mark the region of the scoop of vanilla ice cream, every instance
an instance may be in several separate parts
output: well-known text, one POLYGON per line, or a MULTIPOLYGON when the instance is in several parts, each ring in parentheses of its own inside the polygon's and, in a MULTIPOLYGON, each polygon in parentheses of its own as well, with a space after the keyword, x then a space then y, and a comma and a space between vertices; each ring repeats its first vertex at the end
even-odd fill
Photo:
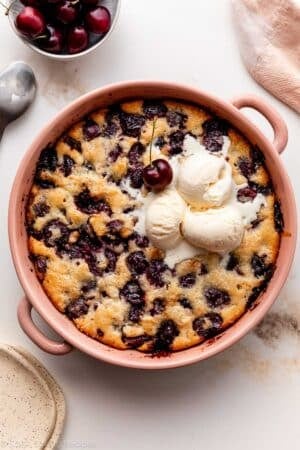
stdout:
POLYGON ((231 251, 239 246, 242 240, 244 232, 244 228, 241 215, 237 209, 230 206, 226 206, 218 209, 212 209, 201 212, 192 212, 191 210, 187 210, 182 224, 182 233, 186 240, 194 246, 202 248, 208 251, 223 254, 231 251))
POLYGON ((183 219, 187 207, 184 201, 175 189, 170 188, 156 195, 149 205, 146 212, 146 229, 147 235, 154 245, 164 250, 167 250, 175 247, 181 239, 180 229, 180 225, 183 219))
POLYGON ((197 141, 190 136, 184 143, 185 149, 187 156, 182 162, 179 169, 177 179, 177 188, 182 197, 192 206, 199 209, 203 207, 216 207, 221 206, 230 195, 233 187, 232 180, 232 172, 230 164, 227 163, 223 157, 219 157, 210 153, 197 141))

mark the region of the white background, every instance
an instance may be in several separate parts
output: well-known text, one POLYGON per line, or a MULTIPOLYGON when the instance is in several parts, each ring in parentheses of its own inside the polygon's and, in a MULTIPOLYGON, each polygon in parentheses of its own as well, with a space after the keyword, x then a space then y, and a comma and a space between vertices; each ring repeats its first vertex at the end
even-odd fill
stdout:
MULTIPOLYGON (((300 195, 300 129, 298 116, 264 91, 249 77, 240 60, 231 21, 229 0, 123 0, 120 19, 112 36, 98 51, 73 63, 55 63, 33 53, 14 36, 4 15, 0 17, 0 68, 17 59, 23 59, 33 66, 39 81, 39 93, 35 103, 27 114, 8 128, 0 146, 0 212, 0 282, 1 290, 0 313, 0 340, 12 344, 21 344, 39 358, 58 380, 65 392, 68 409, 66 426, 60 447, 116 450, 137 449, 211 450, 298 449, 300 440, 300 330, 287 324, 287 313, 300 323, 299 288, 299 252, 288 282, 282 292, 264 329, 271 323, 269 334, 273 339, 260 339, 254 331, 233 348, 210 360, 191 367, 156 373, 129 370, 103 364, 75 351, 64 358, 46 355, 32 344, 19 328, 16 317, 16 308, 22 293, 11 262, 7 236, 6 216, 10 188, 19 162, 29 144, 40 129, 60 108, 79 95, 104 84, 127 79, 163 79, 187 83, 212 92, 225 99, 247 92, 260 94, 281 112, 288 124, 290 135, 289 145, 282 158, 287 168, 299 199, 300 195)), ((253 117, 271 137, 270 130, 264 119, 253 113, 253 117)))

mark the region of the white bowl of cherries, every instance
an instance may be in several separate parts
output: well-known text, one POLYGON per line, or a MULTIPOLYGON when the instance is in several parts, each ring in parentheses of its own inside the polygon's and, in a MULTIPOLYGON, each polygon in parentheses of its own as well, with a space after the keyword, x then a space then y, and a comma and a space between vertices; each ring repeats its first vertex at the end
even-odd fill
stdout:
POLYGON ((111 34, 118 18, 120 7, 120 0, 15 0, 8 6, 6 11, 13 29, 20 38, 32 49, 39 53, 56 60, 71 60, 79 56, 85 55, 101 45, 111 34))

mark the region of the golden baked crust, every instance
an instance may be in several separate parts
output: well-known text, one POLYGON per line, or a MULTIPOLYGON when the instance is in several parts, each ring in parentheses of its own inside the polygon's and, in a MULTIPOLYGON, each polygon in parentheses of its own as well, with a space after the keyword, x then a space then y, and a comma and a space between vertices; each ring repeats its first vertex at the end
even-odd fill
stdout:
POLYGON ((38 163, 27 209, 28 244, 31 258, 44 289, 55 306, 73 320, 80 331, 110 346, 122 349, 133 348, 146 352, 176 351, 193 346, 219 333, 237 320, 256 300, 273 275, 282 229, 282 217, 261 152, 229 125, 197 106, 171 100, 146 102, 136 100, 95 112, 74 126, 52 146, 43 150, 38 163), (262 207, 256 220, 247 228, 241 246, 224 259, 215 254, 202 255, 181 262, 172 270, 164 263, 164 253, 151 245, 148 239, 134 231, 138 219, 135 213, 141 204, 133 192, 148 195, 141 176, 143 166, 149 164, 149 155, 146 149, 151 139, 154 118, 156 118, 154 141, 166 158, 175 158, 182 150, 183 137, 189 132, 202 142, 209 151, 219 152, 225 138, 230 140, 228 160, 232 167, 236 184, 248 184, 241 201, 251 201, 251 196, 261 192, 266 198, 266 206, 262 207))

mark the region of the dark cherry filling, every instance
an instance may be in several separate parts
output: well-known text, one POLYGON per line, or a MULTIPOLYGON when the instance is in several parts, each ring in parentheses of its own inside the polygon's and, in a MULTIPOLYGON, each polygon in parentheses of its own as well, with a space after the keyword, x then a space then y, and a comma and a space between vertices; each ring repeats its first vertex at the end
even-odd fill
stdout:
POLYGON ((256 199, 257 193, 257 192, 249 187, 246 187, 239 189, 237 193, 237 198, 239 202, 244 203, 248 202, 249 201, 253 201, 255 197, 256 199))
POLYGON ((128 159, 130 164, 135 165, 139 162, 140 158, 143 154, 145 152, 145 148, 144 145, 139 142, 137 142, 132 145, 128 154, 128 159))
POLYGON ((124 238, 121 237, 118 233, 114 234, 113 233, 111 234, 107 234, 103 236, 101 240, 103 244, 110 248, 115 248, 117 251, 117 246, 118 248, 118 253, 120 253, 120 247, 122 248, 121 252, 126 251, 128 251, 128 239, 124 238))
POLYGON ((122 338, 123 342, 132 348, 137 348, 141 346, 146 342, 152 339, 151 338, 151 337, 145 334, 144 335, 133 337, 127 337, 123 335, 122 338))
POLYGON ((192 306, 190 302, 187 298, 181 298, 179 302, 182 307, 186 309, 190 309, 191 311, 192 307, 192 306))
POLYGON ((180 154, 183 150, 183 143, 185 135, 182 131, 179 130, 174 132, 169 136, 170 150, 170 155, 175 155, 180 154))
POLYGON ((119 129, 119 125, 117 123, 113 122, 109 123, 108 122, 104 129, 102 135, 105 137, 109 138, 114 136, 118 133, 119 129))
POLYGON ((122 229, 124 222, 120 220, 116 219, 107 223, 107 227, 110 233, 115 234, 119 234, 122 229))
POLYGON ((273 191, 271 183, 265 184, 267 185, 262 185, 258 183, 251 181, 249 181, 249 187, 258 193, 260 193, 266 196, 271 194, 273 191))
POLYGON ((121 111, 120 106, 119 104, 115 104, 111 106, 110 107, 105 116, 105 122, 109 124, 113 122, 118 122, 121 111))
POLYGON ((160 149, 165 146, 167 142, 165 140, 163 136, 159 136, 155 141, 155 145, 159 147, 160 149))
POLYGON ((262 277, 267 275, 270 270, 274 271, 273 270, 273 266, 272 262, 271 264, 265 262, 266 258, 266 255, 259 256, 258 254, 254 254, 251 260, 251 266, 253 270, 254 274, 256 278, 262 277))
POLYGON ((31 260, 34 264, 36 270, 41 274, 45 274, 47 270, 47 258, 43 256, 39 255, 35 255, 31 254, 30 257, 31 260))
POLYGON ((87 293, 92 290, 94 290, 97 286, 97 282, 95 280, 91 280, 89 281, 85 284, 83 285, 81 289, 82 293, 87 293))
POLYGON ((123 133, 128 136, 138 138, 140 135, 142 126, 145 124, 145 117, 141 115, 137 114, 132 114, 121 111, 120 116, 120 123, 123 133))
POLYGON ((114 272, 116 267, 117 261, 117 255, 114 251, 109 248, 105 248, 105 255, 108 261, 105 271, 106 273, 113 272, 114 272))
POLYGON ((108 156, 108 160, 111 162, 115 162, 119 157, 122 153, 123 151, 121 146, 119 145, 118 145, 112 150, 111 150, 108 156))
POLYGON ((207 150, 213 152, 217 152, 221 151, 224 143, 224 136, 228 135, 228 130, 229 126, 227 122, 223 120, 217 118, 215 119, 210 119, 203 123, 203 128, 204 132, 203 139, 203 144, 207 150))
POLYGON ((264 219, 262 219, 258 217, 259 218, 257 218, 251 222, 251 227, 252 229, 256 229, 263 220, 264 219))
POLYGON ((104 212, 110 216, 112 212, 111 209, 104 199, 100 199, 95 197, 92 197, 89 190, 87 188, 83 191, 74 198, 75 203, 78 209, 87 214, 94 214, 102 212, 104 212))
POLYGON ((138 323, 144 311, 144 308, 139 306, 136 306, 132 305, 129 310, 128 316, 128 320, 134 323, 138 323))
POLYGON ((83 167, 84 167, 88 170, 95 170, 95 169, 92 163, 88 161, 85 161, 83 165, 83 167))
POLYGON ((152 119, 155 117, 164 117, 169 109, 161 101, 155 100, 145 100, 143 104, 143 111, 147 119, 152 119))
POLYGON ((149 265, 149 266, 146 270, 146 276, 150 284, 151 284, 157 287, 163 287, 165 284, 163 277, 164 272, 168 269, 168 266, 161 260, 152 260, 149 265))
POLYGON ((253 163, 249 158, 245 157, 241 157, 238 161, 238 167, 243 176, 247 178, 248 179, 255 172, 255 168, 253 163))
POLYGON ((152 307, 150 310, 151 317, 152 316, 154 316, 160 314, 164 311, 165 307, 165 303, 163 299, 161 298, 156 298, 153 302, 152 307))
POLYGON ((97 328, 96 332, 98 337, 100 338, 104 336, 104 332, 99 328, 97 328))
POLYGON ((208 274, 209 271, 208 270, 207 266, 203 263, 201 263, 200 268, 198 274, 201 276, 208 274))
POLYGON ((136 251, 129 254, 126 261, 129 269, 133 274, 141 274, 145 272, 149 264, 147 260, 143 251, 136 251))
POLYGON ((160 352, 169 351, 170 347, 173 342, 175 338, 175 337, 179 335, 179 331, 177 326, 175 322, 174 321, 169 319, 162 322, 155 336, 153 349, 154 353, 160 352))
POLYGON ((260 166, 264 166, 265 164, 265 158, 263 154, 257 146, 255 146, 251 148, 251 158, 254 166, 254 170, 257 170, 260 166))
POLYGON ((126 214, 134 211, 135 207, 133 206, 127 206, 129 207, 124 207, 126 208, 122 211, 126 214))
POLYGON ((63 158, 63 162, 61 168, 62 171, 65 177, 67 177, 71 174, 73 167, 75 163, 73 159, 67 155, 64 155, 63 158))
POLYGON ((284 222, 283 215, 281 210, 281 206, 279 201, 276 201, 274 204, 274 219, 275 227, 276 231, 281 232, 283 231, 284 227, 284 222))
POLYGON ((217 152, 221 151, 224 143, 224 139, 223 135, 216 131, 204 135, 203 138, 203 144, 208 151, 213 152, 217 152))
POLYGON ((179 281, 180 285, 184 288, 190 288, 195 284, 196 280, 196 274, 192 272, 180 277, 179 281))
POLYGON ((47 258, 42 256, 37 256, 35 260, 35 266, 39 273, 45 273, 47 269, 47 258))
POLYGON ((187 120, 187 116, 184 114, 180 113, 176 111, 168 111, 166 116, 168 124, 171 127, 178 127, 182 129, 185 127, 185 124, 187 120))
POLYGON ((43 229, 41 233, 41 239, 43 239, 45 243, 48 247, 55 247, 53 246, 59 247, 63 246, 67 243, 69 236, 70 231, 67 226, 60 221, 56 219, 49 221, 43 229))
POLYGON ((221 307, 229 304, 230 302, 230 297, 227 291, 223 290, 213 287, 209 287, 204 289, 204 295, 209 306, 209 307, 214 308, 221 307))
POLYGON ((103 244, 91 231, 88 226, 87 226, 79 230, 79 237, 76 243, 72 244, 67 243, 60 251, 62 254, 66 254, 72 259, 84 259, 88 266, 91 273, 95 275, 101 275, 101 271, 98 267, 97 254, 103 252, 103 244))
POLYGON ((139 248, 147 248, 150 244, 149 240, 147 236, 141 235, 137 232, 136 231, 130 236, 130 240, 134 240, 136 244, 139 248))
POLYGON ((44 202, 40 202, 33 205, 33 210, 36 216, 39 217, 43 217, 47 214, 48 214, 50 210, 50 206, 44 202))
POLYGON ((136 306, 142 307, 145 303, 145 294, 144 292, 137 281, 130 281, 125 284, 125 285, 120 291, 121 298, 122 297, 124 297, 126 301, 130 303, 131 305, 136 306))
POLYGON ((110 108, 106 114, 105 118, 106 120, 106 124, 102 132, 102 136, 109 138, 115 136, 120 130, 120 117, 121 111, 119 105, 115 105, 110 108))
POLYGON ((43 170, 47 170, 51 172, 55 171, 58 161, 56 150, 53 147, 49 146, 42 150, 42 151, 37 164, 37 172, 41 172, 43 170))
POLYGON ((94 139, 99 136, 101 131, 99 126, 95 121, 90 118, 88 118, 85 121, 84 125, 83 123, 83 134, 84 138, 86 141, 90 141, 94 139))
POLYGON ((238 264, 239 264, 239 260, 238 260, 237 256, 232 253, 231 253, 228 260, 226 267, 226 270, 231 271, 232 271, 237 268, 238 264))
POLYGON ((223 321, 222 317, 219 314, 211 312, 197 318, 193 321, 193 328, 196 333, 201 337, 208 338, 210 338, 214 336, 220 331, 222 327, 223 321))
POLYGON ((129 174, 131 188, 132 187, 136 189, 140 189, 143 185, 144 181, 143 180, 143 171, 144 167, 142 163, 137 163, 137 164, 129 168, 128 174, 129 174))
POLYGON ((40 178, 38 174, 37 174, 34 179, 35 184, 37 184, 40 188, 44 189, 48 189, 53 188, 55 187, 55 183, 53 181, 49 180, 44 180, 40 178))
POLYGON ((65 314, 71 319, 76 319, 83 315, 87 314, 89 308, 84 298, 81 297, 69 303, 65 310, 65 314))
POLYGON ((74 149, 81 153, 82 151, 81 142, 74 138, 69 135, 67 135, 63 138, 63 142, 68 145, 71 149, 74 149))
POLYGON ((272 277, 275 270, 275 265, 271 264, 270 263, 268 271, 266 272, 265 277, 259 285, 253 288, 247 302, 247 308, 251 308, 254 304, 257 299, 260 295, 262 293, 265 291, 272 277))
POLYGON ((205 121, 202 126, 205 133, 208 134, 214 132, 218 132, 224 136, 228 135, 228 132, 229 126, 228 122, 222 119, 218 118, 213 118, 205 121))

